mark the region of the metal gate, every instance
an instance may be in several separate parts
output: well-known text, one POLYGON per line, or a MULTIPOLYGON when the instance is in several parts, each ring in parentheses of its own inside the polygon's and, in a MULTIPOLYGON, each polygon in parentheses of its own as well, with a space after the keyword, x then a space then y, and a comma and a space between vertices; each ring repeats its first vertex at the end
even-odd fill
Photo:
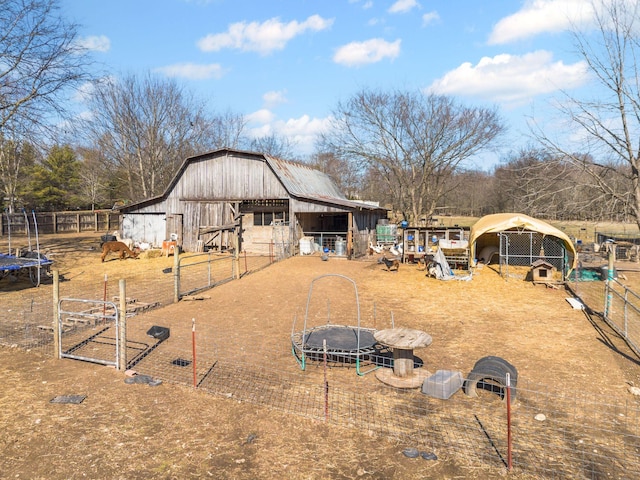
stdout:
POLYGON ((276 260, 277 261, 291 257, 291 251, 292 253, 289 222, 279 220, 275 220, 273 226, 272 234, 273 250, 273 254, 276 260))
POLYGON ((566 277, 568 262, 566 250, 561 240, 555 237, 537 232, 529 231, 504 231, 499 233, 500 245, 500 251, 499 255, 500 263, 500 274, 508 276, 508 269, 509 265, 530 267, 536 260, 542 259, 554 266, 562 275, 564 281, 566 277))
POLYGON ((120 370, 120 356, 119 313, 116 303, 105 301, 69 298, 61 298, 58 303, 58 317, 59 353, 60 358, 68 358, 108 365, 112 365, 120 370))

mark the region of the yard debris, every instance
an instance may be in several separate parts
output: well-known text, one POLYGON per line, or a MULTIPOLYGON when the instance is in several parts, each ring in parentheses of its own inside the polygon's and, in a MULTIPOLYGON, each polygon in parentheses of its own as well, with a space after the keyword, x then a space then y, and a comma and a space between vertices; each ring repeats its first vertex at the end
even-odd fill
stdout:
POLYGON ((410 447, 403 449, 403 455, 409 458, 417 458, 420 454, 419 450, 416 448, 410 447))
POLYGON ((426 460, 436 460, 438 459, 437 455, 432 452, 419 451, 417 448, 412 447, 408 447, 403 450, 403 455, 409 458, 416 458, 420 457, 426 460))
POLYGON ((81 404, 86 397, 86 395, 64 395, 62 396, 57 396, 50 400, 50 403, 71 404, 81 404))
POLYGON ((577 299, 569 297, 570 298, 566 298, 566 301, 571 305, 573 309, 584 309, 584 304, 577 299))
POLYGON ((186 301, 193 301, 209 299, 212 297, 208 295, 189 295, 181 298, 181 300, 186 301))
POLYGON ((242 444, 243 445, 252 444, 257 438, 257 434, 252 433, 250 434, 249 434, 247 438, 242 444))
POLYGON ((628 385, 628 390, 631 394, 636 396, 640 396, 640 388, 636 387, 633 382, 627 382, 629 386, 628 385))
POLYGON ((421 452, 420 455, 423 459, 428 460, 434 460, 434 461, 438 459, 437 455, 431 452, 421 452))
POLYGON ((137 374, 130 377, 125 378, 124 382, 127 384, 147 384, 150 386, 157 386, 162 384, 162 381, 158 379, 154 379, 148 375, 139 375, 137 374))

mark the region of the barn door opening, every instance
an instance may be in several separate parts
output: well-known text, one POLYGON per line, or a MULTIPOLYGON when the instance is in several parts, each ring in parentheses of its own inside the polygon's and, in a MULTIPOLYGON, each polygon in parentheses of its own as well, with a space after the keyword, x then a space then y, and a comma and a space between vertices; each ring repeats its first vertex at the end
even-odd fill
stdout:
POLYGON ((177 236, 178 244, 181 244, 183 239, 183 214, 173 213, 167 216, 167 221, 166 225, 167 229, 166 234, 166 240, 173 240, 173 236, 177 236))

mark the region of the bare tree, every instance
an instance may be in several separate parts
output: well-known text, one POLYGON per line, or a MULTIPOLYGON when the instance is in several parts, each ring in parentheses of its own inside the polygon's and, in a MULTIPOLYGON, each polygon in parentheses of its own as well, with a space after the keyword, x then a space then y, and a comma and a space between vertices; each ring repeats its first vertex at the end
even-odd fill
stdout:
POLYGON ((27 171, 34 166, 37 157, 37 153, 34 147, 30 144, 24 141, 14 140, 9 140, 0 135, 0 190, 4 199, 3 203, 11 214, 16 210, 17 205, 21 200, 21 194, 29 179, 27 171))
POLYGON ((79 171, 79 194, 82 200, 89 202, 93 211, 98 205, 103 205, 109 200, 109 196, 108 192, 109 186, 107 182, 110 176, 103 159, 99 150, 84 148, 80 147, 77 151, 81 163, 79 171))
POLYGON ((283 137, 276 135, 267 136, 251 139, 248 146, 249 150, 269 155, 273 157, 284 159, 292 159, 295 144, 286 137, 283 137))
POLYGON ((312 155, 309 163, 314 168, 323 172, 331 177, 341 191, 350 199, 362 199, 362 191, 364 184, 360 175, 352 169, 348 163, 331 152, 320 152, 312 155))
POLYGON ((479 170, 464 170, 455 173, 451 179, 452 188, 448 188, 448 193, 445 195, 441 206, 446 207, 451 207, 447 210, 454 215, 477 217, 496 212, 494 201, 494 176, 492 173, 479 170))
POLYGON ((572 32, 576 47, 600 89, 601 97, 588 100, 582 100, 568 94, 559 107, 560 113, 570 122, 574 135, 581 135, 580 153, 576 153, 540 128, 533 125, 534 134, 546 147, 553 151, 557 159, 571 162, 581 173, 580 180, 585 188, 599 193, 599 203, 627 210, 640 227, 640 130, 640 112, 639 65, 637 55, 640 50, 640 3, 621 0, 604 0, 592 4, 597 27, 594 31, 576 29, 572 32))
POLYGON ((9 209, 13 211, 20 196, 20 186, 24 181, 25 168, 33 163, 35 155, 33 144, 49 134, 52 129, 51 121, 69 117, 65 102, 67 95, 90 78, 87 69, 90 63, 87 51, 81 47, 78 41, 77 26, 59 16, 58 0, 3 0, 0 5, 0 186, 9 209))
POLYGON ((390 192, 394 206, 406 219, 413 221, 432 214, 439 201, 451 186, 446 180, 467 160, 490 145, 505 130, 495 110, 460 106, 448 97, 418 92, 378 92, 365 90, 355 95, 344 103, 339 103, 334 112, 334 121, 332 127, 322 140, 325 150, 330 150, 349 162, 353 170, 363 176, 370 175, 385 183, 378 190, 390 192))
POLYGON ((231 148, 232 149, 239 148, 244 138, 243 134, 247 123, 244 116, 228 110, 218 114, 215 114, 211 120, 202 124, 203 132, 203 138, 202 142, 203 147, 210 149, 231 148))
POLYGON ((188 156, 222 146, 211 143, 217 141, 237 141, 237 129, 243 124, 234 117, 235 123, 225 123, 226 116, 210 118, 205 114, 205 106, 174 81, 148 75, 142 79, 132 74, 121 81, 108 80, 97 83, 89 102, 93 116, 85 124, 87 134, 95 147, 101 150, 106 159, 125 173, 130 199, 137 200, 160 194, 168 184, 180 165, 188 156), (222 131, 221 125, 227 129, 222 131))
POLYGON ((6 134, 7 127, 23 136, 29 131, 49 129, 52 114, 66 117, 65 96, 89 79, 86 68, 89 64, 88 52, 79 45, 77 26, 58 15, 58 0, 3 0, 0 9, 0 132, 6 134))

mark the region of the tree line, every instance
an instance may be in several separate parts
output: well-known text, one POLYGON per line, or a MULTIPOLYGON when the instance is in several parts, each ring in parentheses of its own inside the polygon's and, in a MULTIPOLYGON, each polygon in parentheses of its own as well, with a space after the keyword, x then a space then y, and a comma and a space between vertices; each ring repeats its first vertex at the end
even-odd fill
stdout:
POLYGON ((245 116, 231 111, 218 112, 174 80, 148 74, 119 77, 92 74, 91 54, 80 46, 77 27, 59 14, 58 0, 5 0, 0 21, 0 117, 0 205, 11 212, 23 208, 47 211, 104 208, 161 195, 186 157, 222 148, 248 150, 306 163, 329 174, 350 199, 376 201, 412 223, 440 213, 477 216, 500 212, 519 212, 546 219, 564 219, 640 221, 640 178, 638 161, 640 149, 640 94, 636 81, 639 12, 637 3, 613 0, 598 3, 596 31, 572 31, 577 49, 601 88, 602 97, 586 100, 566 96, 560 104, 560 113, 585 140, 579 152, 570 149, 534 123, 529 147, 508 153, 490 172, 471 167, 474 156, 495 148, 507 129, 498 109, 466 105, 449 96, 417 90, 380 90, 364 88, 335 104, 329 126, 318 139, 314 153, 304 158, 295 155, 296 144, 276 135, 258 138, 248 136, 245 116), (69 110, 68 96, 84 93, 88 112, 82 115, 69 110))

